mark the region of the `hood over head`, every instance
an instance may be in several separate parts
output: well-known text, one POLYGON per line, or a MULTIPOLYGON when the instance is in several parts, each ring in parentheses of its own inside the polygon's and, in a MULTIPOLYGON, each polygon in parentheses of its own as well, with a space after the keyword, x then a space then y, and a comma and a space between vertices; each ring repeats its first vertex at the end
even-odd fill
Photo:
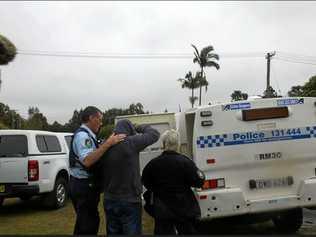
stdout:
POLYGON ((122 133, 127 135, 128 136, 137 134, 136 133, 136 131, 134 125, 131 123, 132 122, 126 119, 122 119, 124 120, 119 120, 116 125, 114 129, 114 131, 117 135, 118 134, 122 133))

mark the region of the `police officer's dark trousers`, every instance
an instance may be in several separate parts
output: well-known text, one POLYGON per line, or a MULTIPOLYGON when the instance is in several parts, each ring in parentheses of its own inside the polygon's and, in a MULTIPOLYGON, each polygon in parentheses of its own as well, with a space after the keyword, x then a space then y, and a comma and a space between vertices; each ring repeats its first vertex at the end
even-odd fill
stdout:
POLYGON ((74 235, 82 235, 84 234, 95 235, 98 233, 100 218, 99 219, 98 207, 100 196, 100 192, 94 188, 89 186, 89 179, 81 179, 75 178, 71 176, 70 179, 70 197, 72 201, 76 214, 76 221, 74 231, 74 235))

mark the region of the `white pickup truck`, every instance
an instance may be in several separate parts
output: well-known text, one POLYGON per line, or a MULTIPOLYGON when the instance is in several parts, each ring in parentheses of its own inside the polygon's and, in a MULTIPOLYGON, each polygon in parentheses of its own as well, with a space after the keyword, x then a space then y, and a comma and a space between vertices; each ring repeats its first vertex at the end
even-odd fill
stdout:
POLYGON ((44 131, 30 130, 0 130, 0 206, 5 198, 14 197, 18 197, 24 200, 30 199, 32 196, 41 195, 44 202, 48 207, 59 208, 64 206, 68 195, 69 165, 68 156, 69 152, 68 148, 72 133, 57 133, 44 131))
MULTIPOLYGON (((258 99, 211 105, 191 109, 186 112, 127 116, 119 116, 116 120, 127 118, 136 123, 148 123, 162 131, 171 128, 179 130, 181 142, 181 151, 191 158, 206 175, 206 179, 203 189, 195 189, 196 196, 200 206, 202 215, 201 221, 235 216, 239 219, 249 217, 253 219, 263 217, 272 219, 277 229, 281 232, 289 233, 297 231, 302 223, 302 207, 316 207, 316 98, 308 97, 258 99)), ((151 159, 161 154, 161 144, 157 142, 141 153, 141 161, 142 167, 151 159)))

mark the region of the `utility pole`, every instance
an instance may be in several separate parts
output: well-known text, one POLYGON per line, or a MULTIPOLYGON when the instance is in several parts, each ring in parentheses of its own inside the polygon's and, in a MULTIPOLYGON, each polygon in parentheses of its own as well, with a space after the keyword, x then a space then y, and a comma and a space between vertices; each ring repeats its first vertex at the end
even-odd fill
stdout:
POLYGON ((264 98, 270 98, 275 97, 274 93, 275 91, 272 87, 271 85, 270 87, 270 62, 272 57, 275 56, 276 52, 274 51, 275 52, 267 53, 267 54, 265 58, 267 59, 267 81, 266 90, 264 92, 264 98))

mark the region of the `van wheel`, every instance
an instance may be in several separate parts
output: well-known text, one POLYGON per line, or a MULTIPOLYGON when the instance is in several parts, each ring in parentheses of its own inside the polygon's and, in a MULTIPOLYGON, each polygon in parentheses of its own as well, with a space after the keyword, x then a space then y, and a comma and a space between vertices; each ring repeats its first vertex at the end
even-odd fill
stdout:
POLYGON ((44 202, 46 206, 57 209, 62 207, 65 206, 68 196, 68 186, 67 181, 66 179, 62 177, 58 177, 55 183, 54 190, 46 195, 44 198, 44 202))
POLYGON ((0 197, 0 205, 1 207, 4 201, 4 197, 0 197))
POLYGON ((302 224, 303 220, 303 213, 302 208, 295 208, 297 209, 293 209, 282 212, 272 219, 276 228, 276 230, 280 233, 286 233, 284 234, 294 233, 298 231, 302 224))

